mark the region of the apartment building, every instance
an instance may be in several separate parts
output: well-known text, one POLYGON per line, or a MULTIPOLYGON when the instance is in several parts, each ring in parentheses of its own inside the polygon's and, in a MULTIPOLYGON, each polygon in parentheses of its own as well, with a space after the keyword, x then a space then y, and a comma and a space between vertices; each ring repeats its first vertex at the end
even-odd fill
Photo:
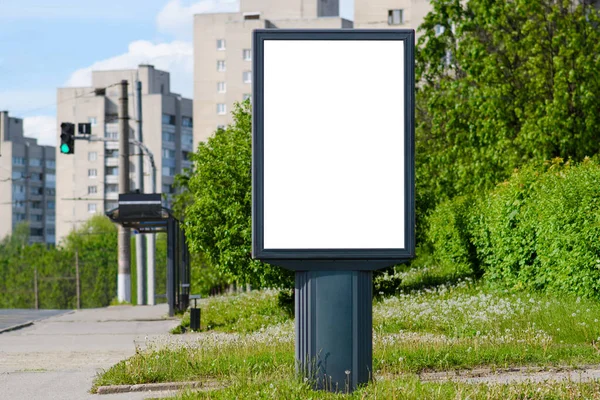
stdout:
POLYGON ((23 132, 23 119, 10 117, 8 111, 0 111, 0 239, 12 234, 16 226, 21 223, 29 223, 30 243, 36 243, 55 244, 55 211, 56 207, 55 194, 56 179, 55 168, 55 148, 50 146, 43 146, 38 144, 36 139, 24 137, 23 132))
MULTIPOLYGON (((95 214, 102 214, 107 210, 117 207, 119 189, 118 184, 118 105, 121 80, 128 80, 129 114, 130 137, 133 138, 137 127, 137 116, 136 80, 142 83, 142 100, 143 142, 153 154, 156 168, 156 192, 173 193, 174 176, 190 166, 189 155, 193 150, 193 134, 192 101, 170 91, 170 73, 156 69, 150 65, 140 65, 136 70, 92 71, 92 83, 91 87, 59 88, 57 92, 57 123, 59 127, 62 122, 81 123, 91 123, 92 129, 91 136, 100 140, 76 140, 74 154, 62 154, 57 150, 56 156, 57 186, 56 190, 57 212, 56 234, 59 241, 95 214)), ((144 191, 148 193, 151 186, 151 175, 149 159, 144 157, 144 191)), ((136 189, 135 178, 138 172, 135 168, 135 158, 130 157, 130 187, 132 191, 136 189)), ((139 148, 130 144, 130 154, 139 154, 139 148)))
POLYGON ((339 0, 240 0, 240 11, 234 13, 196 14, 194 20, 194 146, 210 137, 219 127, 223 127, 232 122, 231 113, 235 103, 252 97, 252 30, 260 28, 283 29, 307 28, 316 29, 353 28, 352 21, 339 18, 339 0))
MULTIPOLYGON (((433 9, 429 0, 354 0, 354 27, 361 29, 413 29, 417 30, 427 14, 433 9)), ((417 31, 417 37, 421 36, 417 31)))

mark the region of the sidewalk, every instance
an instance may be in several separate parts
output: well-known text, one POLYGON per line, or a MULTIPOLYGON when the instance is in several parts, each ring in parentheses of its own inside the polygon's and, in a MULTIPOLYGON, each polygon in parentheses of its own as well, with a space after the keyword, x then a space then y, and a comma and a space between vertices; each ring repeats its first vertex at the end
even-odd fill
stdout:
POLYGON ((119 306, 100 309, 88 309, 48 318, 16 331, 4 332, 0 337, 0 399, 99 399, 104 400, 157 398, 159 393, 128 393, 112 395, 93 395, 89 393, 93 379, 97 373, 134 354, 136 345, 143 346, 147 340, 153 340, 167 334, 169 330, 177 325, 178 320, 165 320, 168 310, 166 305, 152 306, 119 306))

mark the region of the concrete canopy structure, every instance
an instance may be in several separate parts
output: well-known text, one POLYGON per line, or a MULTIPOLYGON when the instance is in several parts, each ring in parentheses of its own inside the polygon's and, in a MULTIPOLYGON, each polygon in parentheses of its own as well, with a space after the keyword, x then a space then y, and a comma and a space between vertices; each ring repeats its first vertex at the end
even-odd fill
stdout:
POLYGON ((282 29, 305 28, 320 29, 353 28, 352 22, 339 17, 339 0, 240 0, 240 11, 233 13, 199 14, 194 16, 194 146, 210 137, 219 127, 223 127, 232 122, 231 113, 235 103, 251 98, 252 92, 252 39, 251 34, 253 30, 259 28, 282 29))
MULTIPOLYGON (((193 136, 192 101, 170 91, 170 76, 168 72, 158 70, 150 65, 140 65, 136 70, 92 71, 92 83, 91 87, 59 88, 57 92, 57 125, 66 122, 92 124, 92 135, 109 140, 118 140, 118 126, 117 113, 119 84, 121 80, 128 80, 130 138, 134 138, 134 132, 137 128, 135 81, 140 79, 142 87, 143 142, 154 155, 157 171, 157 192, 173 193, 174 176, 185 168, 192 167, 188 157, 192 150, 193 136)), ((89 141, 75 140, 75 154, 61 154, 57 149, 57 242, 94 215, 116 207, 118 198, 118 141, 89 141)), ((130 188, 135 191, 135 157, 130 157, 130 188)), ((150 188, 151 171, 146 158, 144 165, 145 189, 150 188)), ((139 154, 139 149, 131 145, 129 154, 139 154)))
POLYGON ((23 119, 10 117, 8 111, 0 111, 0 239, 12 234, 16 226, 20 223, 29 223, 30 243, 36 243, 55 244, 55 210, 56 206, 55 195, 56 176, 55 171, 55 147, 38 145, 37 140, 23 136, 23 119))

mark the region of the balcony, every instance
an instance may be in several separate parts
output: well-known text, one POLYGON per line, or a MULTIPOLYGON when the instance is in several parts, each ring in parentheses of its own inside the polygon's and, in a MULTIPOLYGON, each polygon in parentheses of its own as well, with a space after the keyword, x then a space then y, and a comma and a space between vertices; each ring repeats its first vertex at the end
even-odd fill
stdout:
POLYGON ((106 192, 105 195, 105 200, 110 201, 118 200, 118 193, 116 192, 106 192))
POLYGON ((109 157, 105 159, 105 166, 116 167, 118 167, 119 161, 120 160, 116 157, 109 157))
POLYGON ((107 149, 118 150, 119 148, 119 142, 117 141, 112 142, 112 141, 110 142, 105 142, 105 148, 107 149))
POLYGON ((106 175, 105 178, 105 183, 110 184, 118 184, 119 179, 118 175, 106 175))

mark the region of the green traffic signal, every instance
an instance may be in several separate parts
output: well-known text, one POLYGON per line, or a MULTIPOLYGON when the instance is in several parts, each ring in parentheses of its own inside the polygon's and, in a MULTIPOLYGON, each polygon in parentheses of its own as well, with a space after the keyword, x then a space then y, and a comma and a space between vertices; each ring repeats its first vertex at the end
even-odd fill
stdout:
POLYGON ((75 132, 73 123, 61 123, 61 133, 60 137, 61 141, 60 150, 62 154, 74 154, 74 138, 75 132))

